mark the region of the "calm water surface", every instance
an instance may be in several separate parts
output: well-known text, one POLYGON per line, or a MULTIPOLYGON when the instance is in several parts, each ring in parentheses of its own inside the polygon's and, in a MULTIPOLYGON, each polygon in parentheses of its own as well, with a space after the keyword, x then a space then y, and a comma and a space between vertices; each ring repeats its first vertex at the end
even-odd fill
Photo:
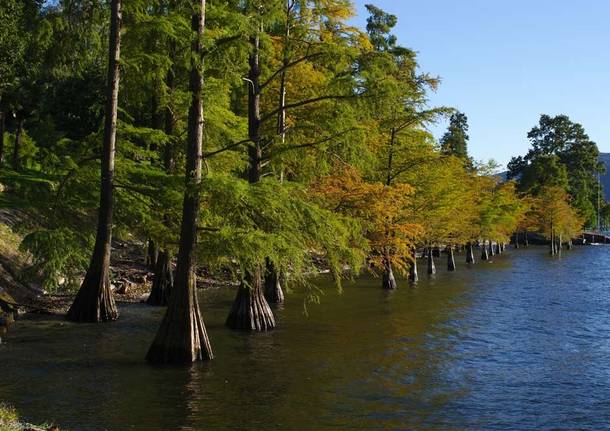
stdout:
POLYGON ((378 280, 365 280, 346 286, 342 295, 328 285, 320 305, 309 306, 309 317, 303 316, 302 295, 296 292, 288 296, 287 306, 276 311, 280 329, 268 334, 241 334, 225 329, 223 325, 234 292, 225 288, 201 293, 202 307, 217 359, 191 368, 154 368, 142 362, 163 312, 141 305, 123 306, 119 322, 101 325, 74 325, 58 319, 30 318, 14 324, 6 345, 0 345, 0 400, 10 401, 30 421, 54 420, 72 430, 484 430, 610 430, 610 247, 578 248, 557 261, 547 256, 546 249, 512 250, 491 264, 463 265, 453 274, 442 271, 432 280, 423 275, 415 288, 403 282, 397 292, 382 292, 378 280))

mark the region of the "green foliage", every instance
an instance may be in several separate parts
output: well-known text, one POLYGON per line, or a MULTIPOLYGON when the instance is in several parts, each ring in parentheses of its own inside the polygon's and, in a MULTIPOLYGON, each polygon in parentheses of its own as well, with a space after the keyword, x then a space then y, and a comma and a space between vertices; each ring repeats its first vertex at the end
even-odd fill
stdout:
POLYGON ((203 225, 199 247, 199 256, 206 263, 240 270, 241 275, 246 270, 262 265, 267 257, 280 271, 289 273, 291 280, 303 281, 308 274, 317 272, 317 261, 322 257, 338 282, 343 277, 344 267, 348 266, 357 272, 364 261, 364 242, 358 225, 353 219, 336 214, 320 207, 310 200, 304 188, 295 184, 283 184, 270 178, 255 184, 223 175, 211 175, 204 180, 203 225))
POLYGON ((79 279, 86 268, 93 243, 93 237, 80 235, 75 231, 68 228, 60 228, 56 229, 42 229, 34 231, 25 236, 20 246, 21 250, 30 253, 34 264, 29 270, 32 277, 43 279, 43 287, 49 291, 56 291, 62 284, 64 288, 73 289, 78 287, 79 279))
POLYGON ((518 179, 519 189, 523 192, 538 194, 541 188, 557 186, 564 188, 573 198, 572 204, 576 206, 591 226, 595 223, 595 209, 597 205, 598 193, 597 174, 604 170, 598 159, 599 153, 596 143, 590 140, 581 124, 573 123, 566 115, 560 115, 553 117, 542 115, 538 125, 527 134, 533 146, 524 157, 514 157, 509 164, 509 176, 518 179))

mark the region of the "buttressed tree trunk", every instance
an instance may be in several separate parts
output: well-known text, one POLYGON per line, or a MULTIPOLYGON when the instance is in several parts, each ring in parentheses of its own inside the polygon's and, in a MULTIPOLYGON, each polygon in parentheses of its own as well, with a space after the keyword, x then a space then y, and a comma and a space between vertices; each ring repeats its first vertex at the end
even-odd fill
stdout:
MULTIPOLYGON (((252 268, 247 268, 226 322, 227 326, 233 329, 251 331, 266 331, 275 328, 275 320, 271 309, 263 293, 263 275, 262 264, 252 268)), ((262 176, 263 156, 262 151, 260 129, 261 124, 260 109, 261 92, 260 87, 259 39, 257 35, 250 38, 251 50, 249 55, 248 92, 248 130, 251 143, 248 147, 248 181, 252 184, 258 183, 262 176)))
POLYGON ((414 249, 412 253, 413 258, 409 269, 409 281, 413 282, 417 282, 418 280, 418 274, 417 261, 416 252, 414 249))
POLYGON ((390 260, 387 256, 384 260, 384 272, 382 278, 382 286, 384 289, 393 290, 397 288, 397 285, 393 271, 392 265, 390 260))
POLYGON ((119 70, 120 50, 120 34, 122 17, 121 4, 122 0, 111 0, 111 18, 106 100, 104 134, 102 151, 100 201, 96 239, 93 253, 89 267, 79 291, 67 314, 67 319, 76 322, 99 322, 115 320, 119 317, 111 288, 109 274, 111 247, 113 208, 113 182, 117 116, 120 69, 119 70))
POLYGON ((264 282, 265 284, 265 290, 264 295, 268 302, 271 303, 279 304, 284 302, 284 295, 279 274, 277 270, 273 264, 269 259, 266 259, 265 274, 264 282))
POLYGON ((481 260, 483 261, 487 261, 489 260, 489 256, 487 244, 484 240, 481 247, 482 252, 481 255, 481 260))
POLYGON ((454 255, 454 251, 452 246, 448 246, 447 249, 447 267, 448 271, 455 271, 456 267, 454 255))
POLYGON ((433 275, 436 274, 436 269, 434 261, 434 253, 432 247, 428 248, 428 260, 427 264, 428 272, 429 275, 433 275))
POLYGON ((173 284, 173 278, 171 268, 171 263, 169 253, 165 251, 160 251, 158 257, 155 270, 155 274, 152 287, 151 292, 146 302, 148 305, 157 306, 164 306, 168 305, 168 300, 173 284))
POLYGON ((473 247, 473 246, 472 242, 468 242, 466 248, 466 263, 470 264, 474 264, 475 262, 473 247))
POLYGON ((273 314, 263 294, 262 283, 262 275, 259 267, 252 272, 246 272, 244 281, 238 289, 237 296, 233 304, 226 323, 229 328, 237 330, 258 331, 267 331, 275 328, 276 324, 273 314))
POLYGON ((199 360, 213 359, 213 355, 207 332, 200 313, 196 289, 195 260, 195 249, 197 241, 197 228, 199 219, 200 187, 202 175, 203 141, 203 103, 202 99, 203 77, 202 39, 205 27, 205 0, 193 0, 191 59, 191 68, 189 86, 191 97, 191 104, 189 110, 186 161, 185 190, 183 204, 183 212, 175 281, 166 312, 155 339, 149 350, 146 358, 149 362, 161 364, 187 364, 199 360))

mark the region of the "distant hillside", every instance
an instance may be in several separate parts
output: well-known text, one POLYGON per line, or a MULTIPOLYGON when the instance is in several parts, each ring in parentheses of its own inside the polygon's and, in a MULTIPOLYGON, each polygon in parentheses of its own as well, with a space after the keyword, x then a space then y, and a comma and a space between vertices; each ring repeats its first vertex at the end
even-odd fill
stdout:
POLYGON ((603 188, 606 201, 610 201, 610 153, 600 153, 600 160, 605 164, 606 168, 606 174, 600 177, 603 188))

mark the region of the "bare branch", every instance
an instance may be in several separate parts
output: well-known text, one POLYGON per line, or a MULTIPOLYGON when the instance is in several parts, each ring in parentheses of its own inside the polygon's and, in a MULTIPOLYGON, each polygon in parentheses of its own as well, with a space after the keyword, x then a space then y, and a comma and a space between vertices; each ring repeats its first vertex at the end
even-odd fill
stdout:
POLYGON ((232 149, 245 144, 252 141, 250 139, 246 139, 238 142, 236 142, 218 150, 203 154, 203 158, 208 158, 218 154, 232 149))

